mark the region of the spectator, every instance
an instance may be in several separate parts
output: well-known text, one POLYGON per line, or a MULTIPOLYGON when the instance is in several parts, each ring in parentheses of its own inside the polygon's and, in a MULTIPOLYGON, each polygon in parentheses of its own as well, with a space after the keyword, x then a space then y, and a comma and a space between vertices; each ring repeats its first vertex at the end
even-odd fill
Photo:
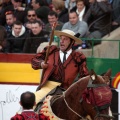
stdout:
MULTIPOLYGON (((52 85, 61 83, 61 87, 65 89, 67 89, 73 82, 78 74, 80 74, 80 78, 85 76, 88 75, 88 70, 86 64, 86 58, 83 53, 72 50, 72 45, 73 47, 74 43, 79 44, 83 43, 82 42, 79 38, 75 37, 75 33, 73 31, 66 29, 67 30, 58 31, 54 31, 54 34, 59 37, 60 37, 60 48, 59 48, 55 46, 51 46, 50 49, 49 55, 48 57, 47 64, 44 63, 45 57, 47 50, 47 48, 44 48, 44 50, 36 55, 32 60, 32 66, 35 70, 38 69, 45 69, 45 73, 44 74, 43 79, 39 87, 38 88, 39 91, 34 94, 38 97, 36 99, 37 103, 40 99, 39 96, 46 91, 45 88, 47 89, 47 85, 46 87, 45 84, 49 85, 49 84, 53 83, 52 85), (41 88, 42 86, 43 88, 43 89, 41 88), (66 58, 65 56, 66 54, 66 58)), ((44 95, 45 97, 45 94, 44 95)))
POLYGON ((112 18, 113 19, 112 22, 112 30, 113 30, 119 27, 120 25, 120 11, 119 13, 120 9, 120 0, 112 0, 112 1, 111 5, 113 9, 112 18))
POLYGON ((9 36, 12 30, 12 26, 15 21, 16 21, 16 17, 14 15, 12 11, 9 11, 5 13, 6 19, 6 23, 5 27, 7 32, 8 37, 9 36))
POLYGON ((83 21, 83 19, 88 9, 86 4, 84 0, 76 0, 76 6, 71 10, 75 10, 79 16, 79 20, 82 21, 83 21))
POLYGON ((42 30, 42 26, 41 22, 36 20, 37 21, 35 21, 31 24, 31 28, 32 32, 30 34, 27 38, 25 42, 24 48, 24 52, 27 53, 36 53, 37 51, 38 46, 43 42, 48 42, 48 40, 49 32, 44 31, 42 30))
POLYGON ((12 5, 11 0, 2 0, 0 3, 0 24, 4 26, 5 24, 5 8, 8 6, 12 5))
POLYGON ((62 21, 60 22, 64 23, 69 21, 68 10, 69 9, 65 8, 65 4, 63 0, 53 0, 52 3, 53 7, 52 10, 56 12, 58 15, 58 21, 62 21))
POLYGON ((6 43, 7 33, 4 27, 2 26, 0 26, 0 52, 6 52, 6 43))
POLYGON ((23 48, 26 38, 27 34, 25 28, 20 21, 15 21, 13 24, 12 31, 10 35, 9 35, 7 39, 8 45, 8 52, 13 53, 22 53, 23 52, 23 48))
POLYGON ((44 0, 32 0, 31 3, 32 6, 34 10, 36 10, 37 17, 41 19, 45 24, 49 22, 48 21, 47 17, 50 10, 48 6, 45 5, 44 0))
POLYGON ((63 23, 59 21, 58 20, 58 16, 56 12, 54 11, 50 11, 48 15, 48 19, 49 23, 47 25, 46 23, 45 30, 51 32, 53 23, 57 23, 57 25, 55 29, 56 30, 61 30, 63 25, 63 23))
POLYGON ((65 6, 68 10, 69 11, 75 7, 76 5, 76 0, 65 0, 65 6))
MULTIPOLYGON (((97 0, 89 0, 90 4, 90 7, 85 16, 84 19, 89 25, 89 31, 90 33, 86 36, 89 38, 99 39, 102 38, 102 37, 110 32, 111 16, 111 8, 107 1, 102 1, 98 2, 97 0)), ((99 44, 102 42, 100 41, 96 40, 98 41, 94 41, 94 45, 99 44)), ((92 44, 91 41, 90 42, 89 40, 90 44, 92 44)))
POLYGON ((42 114, 38 114, 34 112, 33 107, 36 103, 35 102, 35 94, 31 92, 27 91, 27 92, 22 93, 20 99, 20 105, 21 105, 23 110, 21 114, 17 114, 10 119, 11 120, 29 120, 27 119, 34 120, 50 120, 49 117, 45 116, 42 114))
POLYGON ((37 19, 37 16, 35 10, 31 10, 33 9, 27 11, 27 23, 26 21, 25 26, 30 32, 31 30, 31 23, 37 19))
POLYGON ((23 23, 24 23, 26 14, 26 11, 23 10, 21 11, 17 9, 22 6, 22 0, 11 0, 12 4, 12 5, 7 6, 5 9, 5 13, 2 14, 4 14, 9 11, 13 11, 14 14, 16 18, 16 20, 18 20, 23 23), (23 18, 23 16, 24 16, 24 17, 23 18))
POLYGON ((43 22, 37 17, 36 12, 35 10, 31 9, 30 8, 27 12, 27 20, 28 20, 25 24, 25 26, 28 30, 29 31, 31 32, 31 23, 36 20, 39 20, 42 24, 43 29, 44 29, 44 25, 45 26, 43 22))
POLYGON ((79 18, 77 13, 75 12, 77 11, 71 10, 69 14, 69 22, 65 23, 62 28, 62 30, 67 29, 74 31, 75 33, 79 33, 80 35, 80 37, 85 37, 88 31, 88 27, 87 23, 83 21, 79 21, 79 18))

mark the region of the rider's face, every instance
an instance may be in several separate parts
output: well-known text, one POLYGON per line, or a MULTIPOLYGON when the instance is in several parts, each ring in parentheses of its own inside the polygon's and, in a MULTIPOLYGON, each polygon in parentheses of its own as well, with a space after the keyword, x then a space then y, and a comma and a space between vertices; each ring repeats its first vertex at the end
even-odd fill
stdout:
POLYGON ((60 50, 64 52, 66 50, 70 43, 70 38, 66 36, 62 36, 64 35, 60 36, 60 50))

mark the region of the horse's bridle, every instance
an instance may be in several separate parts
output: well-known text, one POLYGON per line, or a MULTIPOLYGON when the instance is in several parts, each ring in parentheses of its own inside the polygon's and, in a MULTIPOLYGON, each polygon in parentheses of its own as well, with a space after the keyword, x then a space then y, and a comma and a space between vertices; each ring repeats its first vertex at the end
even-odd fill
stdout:
MULTIPOLYGON (((95 118, 100 117, 104 117, 112 119, 115 117, 109 115, 103 114, 100 113, 100 109, 103 108, 101 109, 105 109, 111 105, 109 104, 107 104, 101 107, 99 107, 95 104, 94 108, 95 108, 96 111, 97 109, 97 113, 95 117, 95 118)), ((106 84, 89 84, 89 82, 87 88, 92 88, 93 89, 99 87, 109 86, 106 84)), ((96 104, 94 93, 92 92, 94 99, 94 100, 96 104)), ((91 80, 90 79, 90 81, 91 81, 91 80)))

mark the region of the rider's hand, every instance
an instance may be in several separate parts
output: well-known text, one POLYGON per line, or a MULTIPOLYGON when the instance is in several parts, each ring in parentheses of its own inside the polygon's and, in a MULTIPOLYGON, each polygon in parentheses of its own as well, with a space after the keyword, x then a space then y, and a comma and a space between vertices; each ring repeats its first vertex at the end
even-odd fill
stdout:
POLYGON ((48 66, 48 64, 46 64, 43 62, 41 62, 41 65, 42 69, 46 69, 48 66))

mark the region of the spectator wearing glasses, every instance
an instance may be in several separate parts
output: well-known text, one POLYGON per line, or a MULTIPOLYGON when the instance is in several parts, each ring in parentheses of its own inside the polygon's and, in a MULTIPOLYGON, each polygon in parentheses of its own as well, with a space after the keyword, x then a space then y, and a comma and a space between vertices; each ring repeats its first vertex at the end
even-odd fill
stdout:
POLYGON ((47 3, 43 1, 45 0, 32 0, 31 3, 32 6, 34 10, 35 10, 38 17, 39 18, 46 24, 47 22, 48 24, 48 20, 47 17, 50 10, 48 6, 47 7, 45 3, 47 3))
POLYGON ((25 26, 29 31, 30 33, 31 29, 31 23, 36 20, 40 21, 42 24, 43 29, 44 29, 44 25, 45 26, 43 22, 42 23, 41 19, 38 18, 36 14, 36 11, 32 9, 29 9, 27 12, 27 23, 26 21, 25 26))
POLYGON ((5 29, 6 29, 8 37, 9 35, 10 34, 12 30, 12 26, 13 24, 16 20, 16 18, 13 12, 11 11, 9 11, 5 13, 6 21, 5 29))

